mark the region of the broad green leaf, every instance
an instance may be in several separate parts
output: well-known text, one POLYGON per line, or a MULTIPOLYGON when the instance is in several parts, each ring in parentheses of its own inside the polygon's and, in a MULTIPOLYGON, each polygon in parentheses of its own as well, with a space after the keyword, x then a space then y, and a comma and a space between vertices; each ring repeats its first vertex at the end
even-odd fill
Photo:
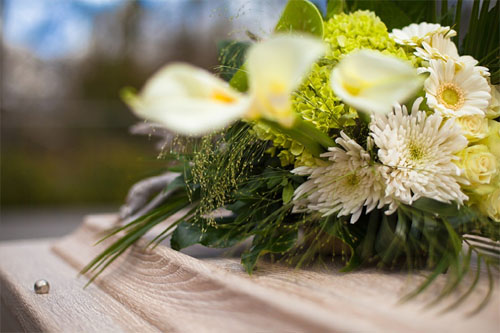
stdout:
POLYGON ((195 244, 199 243, 202 237, 202 233, 199 227, 191 223, 184 221, 179 223, 172 235, 171 241, 170 241, 172 249, 176 250, 180 250, 195 244))
POLYGON ((219 248, 227 248, 232 246, 238 243, 248 236, 247 234, 240 231, 240 229, 232 227, 231 225, 226 225, 221 224, 216 227, 207 227, 203 234, 200 244, 208 247, 219 248))
POLYGON ((246 92, 248 89, 248 80, 245 65, 242 65, 238 70, 233 76, 229 82, 230 86, 237 90, 241 92, 246 92))
POLYGON ((334 16, 334 15, 342 13, 346 8, 346 4, 345 0, 328 0, 327 4, 326 15, 325 19, 328 20, 334 16))
POLYGON ((181 174, 168 184, 164 190, 164 192, 170 191, 174 191, 182 188, 186 188, 186 184, 184 179, 184 175, 182 174, 181 174))
POLYGON ((226 81, 230 81, 243 64, 245 57, 246 52, 250 44, 249 42, 231 41, 219 41, 217 45, 219 57, 219 73, 220 77, 226 81))
POLYGON ((199 224, 182 221, 177 227, 172 236, 171 245, 173 249, 178 250, 198 243, 208 247, 219 248, 225 248, 233 246, 248 236, 247 234, 242 232, 238 229, 226 223, 234 220, 230 218, 226 221, 223 220, 217 221, 217 227, 206 226, 203 231, 199 224))
POLYGON ((323 36, 323 21, 322 16, 317 7, 309 1, 303 0, 290 0, 286 6, 275 28, 275 32, 305 33, 303 32, 322 38, 323 36))
POLYGON ((459 213, 459 209, 456 204, 448 204, 437 201, 432 199, 426 198, 422 198, 413 203, 412 207, 423 211, 429 213, 433 214, 437 214, 441 216, 457 216, 459 213))
POLYGON ((294 192, 294 188, 292 184, 288 183, 283 189, 282 194, 282 199, 285 204, 291 201, 294 192))

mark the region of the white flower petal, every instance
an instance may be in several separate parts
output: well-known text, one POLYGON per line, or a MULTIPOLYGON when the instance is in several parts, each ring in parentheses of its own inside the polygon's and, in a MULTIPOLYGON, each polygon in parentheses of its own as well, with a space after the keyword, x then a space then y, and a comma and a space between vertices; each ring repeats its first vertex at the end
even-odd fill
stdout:
POLYGON ((145 119, 158 122, 168 129, 184 135, 192 135, 199 136, 221 128, 242 117, 247 111, 249 107, 249 99, 235 91, 225 82, 206 71, 187 64, 176 63, 166 66, 149 79, 139 96, 127 96, 126 101, 137 115, 145 119))
MULTIPOLYGON (((420 197, 426 197, 445 202, 455 201, 461 204, 468 198, 462 191, 459 183, 463 182, 459 170, 455 164, 456 154, 467 146, 468 141, 462 134, 460 127, 456 126, 453 119, 445 121, 438 113, 427 116, 425 112, 417 110, 423 99, 419 98, 415 102, 409 116, 405 106, 397 105, 393 113, 373 116, 370 125, 371 135, 379 148, 378 155, 381 163, 385 165, 381 173, 387 184, 385 191, 386 195, 406 204, 411 204, 420 197)), ((395 208, 395 204, 391 209, 395 208)))
POLYGON ((378 52, 367 50, 362 50, 348 55, 333 69, 330 80, 331 86, 336 95, 348 104, 362 111, 370 112, 385 113, 390 111, 393 104, 399 102, 403 102, 413 94, 421 85, 421 81, 415 69, 408 63, 395 57, 384 55, 378 52))
POLYGON ((299 186, 294 193, 294 212, 313 211, 318 211, 325 216, 336 213, 337 216, 347 216, 351 215, 350 222, 354 223, 358 220, 365 206, 367 213, 376 207, 380 208, 391 203, 393 198, 385 197, 385 186, 379 172, 379 167, 373 164, 369 153, 353 140, 348 137, 345 133, 341 132, 341 137, 335 141, 340 147, 330 147, 328 152, 321 155, 329 160, 324 165, 312 167, 301 167, 294 169, 291 173, 302 175, 309 175, 308 180, 299 186))
POLYGON ((286 120, 291 116, 290 94, 297 88, 311 68, 314 61, 324 53, 324 45, 319 39, 302 36, 279 35, 266 41, 256 44, 249 49, 246 65, 249 77, 250 94, 254 99, 255 117, 264 117, 279 121, 286 120))
POLYGON ((427 41, 422 42, 423 49, 418 47, 416 49, 415 55, 422 58, 426 60, 437 59, 447 60, 452 59, 457 60, 460 58, 455 43, 448 38, 441 34, 435 34, 427 41))
POLYGON ((428 41, 434 35, 438 34, 446 38, 456 36, 456 31, 447 26, 444 27, 438 24, 423 22, 419 24, 413 23, 408 26, 401 29, 393 29, 389 35, 395 42, 399 44, 413 46, 417 46, 421 45, 424 41, 428 41))
POLYGON ((456 62, 452 59, 445 61, 439 59, 430 61, 428 70, 430 74, 423 85, 426 92, 427 104, 436 112, 446 117, 459 117, 473 115, 485 115, 491 98, 490 88, 486 79, 473 65, 465 65, 457 70, 456 62))

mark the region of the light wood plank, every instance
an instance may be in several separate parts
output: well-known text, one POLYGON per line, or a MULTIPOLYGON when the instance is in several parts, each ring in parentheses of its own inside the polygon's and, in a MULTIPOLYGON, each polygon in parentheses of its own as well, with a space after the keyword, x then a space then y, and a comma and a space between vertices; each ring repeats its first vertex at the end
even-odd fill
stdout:
MULTIPOLYGON (((130 311, 115 299, 102 292, 95 284, 84 290, 83 286, 87 279, 77 279, 77 271, 71 267, 52 252, 50 247, 54 240, 30 241, 4 242, 0 244, 0 278, 2 306, 9 306, 8 311, 1 311, 5 315, 9 313, 15 316, 24 330, 30 332, 158 332, 158 329, 130 311), (34 282, 42 278, 48 280, 51 286, 50 294, 40 295, 35 293, 33 289, 34 282)), ((0 318, 1 321, 8 318, 0 318)))
MULTIPOLYGON (((268 331, 368 331, 393 332, 448 331, 461 332, 470 331, 495 332, 500 329, 500 295, 497 288, 488 307, 478 315, 470 318, 463 314, 470 306, 440 316, 436 310, 422 311, 425 295, 420 300, 403 305, 396 305, 399 298, 414 284, 410 283, 408 274, 383 273, 372 270, 367 270, 346 274, 339 273, 334 268, 321 271, 292 269, 278 265, 260 265, 260 269, 250 277, 244 273, 237 260, 227 259, 199 260, 165 247, 159 247, 154 250, 143 250, 143 243, 134 247, 113 265, 95 282, 102 290, 155 327, 165 331, 194 332, 206 331, 229 332, 268 331)), ((77 232, 55 244, 53 250, 74 267, 80 269, 92 259, 102 248, 88 246, 99 238, 102 232, 113 220, 108 216, 96 216, 88 219, 77 232)), ((476 305, 486 289, 483 281, 469 303, 476 305)), ((422 278, 412 276, 413 282, 422 278)))
MULTIPOLYGON (((338 327, 334 325, 337 320, 325 319, 326 312, 320 309, 320 315, 297 298, 292 304, 286 295, 276 294, 245 279, 226 272, 214 266, 205 264, 201 261, 165 247, 158 247, 153 251, 147 251, 139 244, 112 265, 95 282, 102 290, 163 331, 190 332, 238 332, 261 331, 303 331, 326 332, 338 327)), ((87 219, 77 232, 55 244, 53 250, 74 267, 79 269, 89 262, 102 248, 88 246, 96 241, 102 234, 103 228, 110 226, 111 220, 104 217, 97 216, 87 219)))

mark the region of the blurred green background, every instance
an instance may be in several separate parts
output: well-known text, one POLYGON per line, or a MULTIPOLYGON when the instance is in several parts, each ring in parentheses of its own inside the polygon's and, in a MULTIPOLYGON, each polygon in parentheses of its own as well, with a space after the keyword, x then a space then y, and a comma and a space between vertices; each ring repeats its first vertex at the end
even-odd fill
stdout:
POLYGON ((130 135, 128 128, 138 121, 118 98, 120 89, 125 86, 141 87, 149 76, 168 61, 184 61, 212 70, 217 64, 216 42, 230 38, 246 38, 245 31, 249 30, 260 36, 270 32, 286 1, 171 0, 3 0, 3 26, 1 100, 1 210, 52 207, 98 206, 116 210, 123 201, 130 186, 142 178, 160 173, 163 164, 156 159, 155 138, 130 135))

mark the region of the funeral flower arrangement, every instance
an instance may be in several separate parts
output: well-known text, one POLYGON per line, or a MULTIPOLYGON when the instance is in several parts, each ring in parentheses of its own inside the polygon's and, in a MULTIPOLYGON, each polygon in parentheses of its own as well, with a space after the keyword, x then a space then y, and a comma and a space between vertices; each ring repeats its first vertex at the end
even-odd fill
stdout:
MULTIPOLYGON (((298 266, 325 261, 327 256, 341 254, 345 272, 364 265, 377 265, 387 268, 429 268, 431 273, 416 293, 426 288, 439 274, 447 271, 448 282, 439 297, 447 296, 469 274, 480 276, 482 264, 492 280, 492 270, 499 268, 500 210, 500 104, 498 58, 498 21, 500 5, 488 8, 475 2, 466 38, 458 36, 461 8, 441 8, 440 21, 450 25, 421 22, 404 26, 392 21, 390 32, 377 13, 385 9, 363 10, 350 1, 329 1, 325 19, 313 4, 304 0, 295 0, 288 3, 272 35, 260 37, 252 36, 253 42, 227 42, 222 44, 218 76, 185 63, 168 64, 153 75, 139 93, 127 88, 122 95, 134 113, 153 127, 165 129, 172 133, 159 156, 177 177, 164 188, 165 201, 112 232, 121 236, 83 271, 99 272, 154 226, 175 214, 177 218, 150 242, 155 245, 170 236, 172 249, 181 249, 194 244, 226 248, 250 239, 241 257, 242 264, 250 274, 258 265, 258 259, 264 255, 298 266), (475 40, 473 33, 486 28, 489 23, 497 27, 480 40, 475 40), (478 269, 470 272, 474 260, 478 269)), ((402 6, 420 6, 424 13, 431 2, 420 3, 392 4, 393 11, 402 6)), ((423 14, 418 18, 438 21, 437 17, 423 14)))

